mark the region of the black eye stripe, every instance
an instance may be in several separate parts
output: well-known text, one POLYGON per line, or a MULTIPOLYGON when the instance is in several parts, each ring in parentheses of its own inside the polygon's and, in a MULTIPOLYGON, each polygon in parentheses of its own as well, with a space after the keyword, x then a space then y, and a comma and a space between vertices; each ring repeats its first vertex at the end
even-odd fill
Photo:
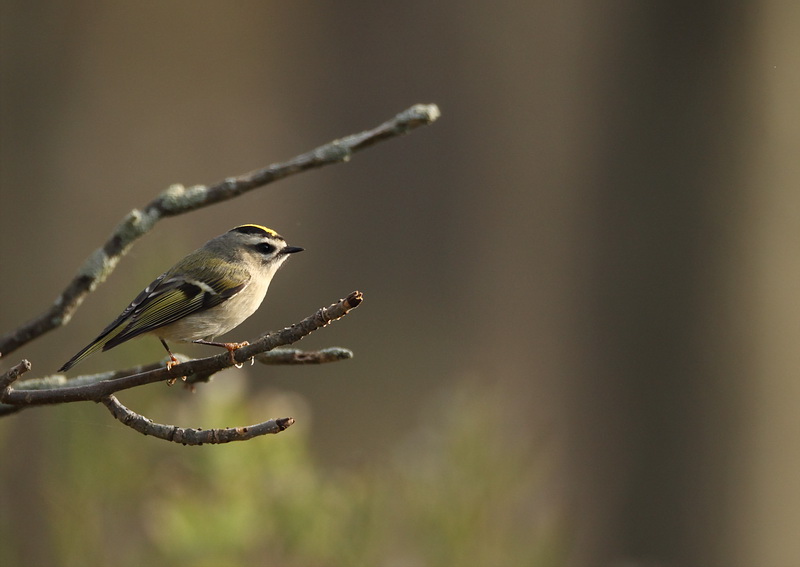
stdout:
POLYGON ((275 246, 268 243, 263 242, 254 245, 254 248, 260 253, 266 255, 272 254, 276 250, 275 246))

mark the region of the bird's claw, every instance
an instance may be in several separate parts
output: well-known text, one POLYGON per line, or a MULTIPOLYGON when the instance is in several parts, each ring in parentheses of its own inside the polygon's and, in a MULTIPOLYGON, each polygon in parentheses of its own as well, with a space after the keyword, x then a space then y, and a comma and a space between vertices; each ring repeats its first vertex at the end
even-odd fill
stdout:
MULTIPOLYGON (((170 354, 170 360, 166 364, 166 368, 169 372, 172 368, 177 365, 180 364, 180 360, 171 353, 170 354)), ((177 380, 177 378, 170 378, 167 382, 167 386, 172 386, 177 380)), ((186 376, 180 376, 181 380, 185 382, 186 380, 186 376)))
POLYGON ((250 345, 248 341, 238 343, 225 343, 224 346, 228 351, 230 356, 231 362, 237 369, 241 369, 243 367, 243 363, 237 363, 235 359, 234 352, 240 348, 250 345))

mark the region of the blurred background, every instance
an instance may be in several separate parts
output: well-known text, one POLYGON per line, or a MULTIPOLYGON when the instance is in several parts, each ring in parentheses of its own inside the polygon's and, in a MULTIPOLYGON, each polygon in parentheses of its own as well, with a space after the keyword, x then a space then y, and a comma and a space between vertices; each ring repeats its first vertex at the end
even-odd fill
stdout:
MULTIPOLYGON (((173 184, 210 184, 300 154, 335 138, 375 126, 415 103, 438 103, 443 113, 438 123, 357 154, 351 162, 292 177, 224 203, 161 222, 137 244, 67 325, 0 360, 0 371, 28 357, 35 377, 50 374, 101 330, 152 278, 208 239, 240 223, 266 224, 306 250, 280 271, 261 310, 227 338, 240 340, 293 323, 358 288, 367 300, 348 317, 302 341, 302 348, 348 347, 355 359, 321 367, 249 367, 220 375, 194 393, 157 384, 120 394, 121 402, 156 421, 190 427, 223 427, 294 415, 298 424, 280 435, 226 446, 184 447, 140 436, 91 403, 34 409, 0 419, 0 562, 4 565, 376 565, 394 567, 438 565, 796 565, 800 563, 800 348, 800 263, 794 247, 800 238, 799 5, 789 2, 439 2, 35 3, 7 0, 1 3, 0 166, 0 332, 5 333, 43 311, 124 216, 173 184)), ((89 359, 69 375, 124 367, 164 356, 158 341, 143 338, 89 359)), ((209 351, 189 345, 180 352, 200 357, 209 351)))

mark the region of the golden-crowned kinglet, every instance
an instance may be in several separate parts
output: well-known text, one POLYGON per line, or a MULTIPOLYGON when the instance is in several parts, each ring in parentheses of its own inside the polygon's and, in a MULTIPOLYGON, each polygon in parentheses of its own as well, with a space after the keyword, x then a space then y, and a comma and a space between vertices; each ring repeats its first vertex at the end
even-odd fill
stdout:
POLYGON ((68 370, 87 356, 101 349, 105 351, 144 333, 151 333, 159 338, 171 357, 170 367, 178 362, 167 346, 166 340, 197 343, 225 347, 231 352, 248 343, 216 343, 210 341, 236 327, 254 313, 263 301, 272 278, 290 254, 301 252, 303 248, 288 246, 283 238, 274 231, 260 225, 246 224, 235 228, 209 241, 202 247, 189 254, 145 288, 118 317, 92 342, 61 367, 60 372, 68 370))

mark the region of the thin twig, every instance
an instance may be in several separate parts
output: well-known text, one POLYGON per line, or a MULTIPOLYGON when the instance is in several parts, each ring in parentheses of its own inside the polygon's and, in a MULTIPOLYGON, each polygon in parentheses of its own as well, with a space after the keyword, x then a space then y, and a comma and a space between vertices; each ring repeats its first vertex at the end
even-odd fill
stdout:
POLYGON ((381 141, 407 133, 412 129, 433 123, 440 115, 437 105, 417 104, 377 127, 333 141, 283 163, 276 164, 209 186, 200 185, 186 188, 182 185, 173 185, 142 209, 134 209, 123 219, 103 246, 92 253, 66 288, 45 312, 17 329, 0 338, 0 352, 3 357, 45 333, 68 323, 87 295, 103 282, 136 239, 147 233, 161 218, 178 215, 233 198, 251 190, 296 173, 349 160, 354 153, 381 141))
MULTIPOLYGON (((29 371, 32 367, 31 363, 25 359, 8 370, 0 376, 0 392, 2 392, 10 390, 10 385, 23 374, 29 371)), ((22 406, 14 406, 0 403, 0 417, 15 413, 23 408, 22 406)))
MULTIPOLYGON (((276 349, 256 355, 254 360, 266 365, 311 365, 329 363, 353 358, 353 351, 339 347, 332 347, 316 351, 303 351, 299 349, 276 349)), ((200 382, 209 382, 214 373, 202 374, 197 373, 185 380, 185 386, 193 391, 193 385, 200 382)))
POLYGON ((156 423, 145 417, 129 409, 119 402, 114 395, 107 395, 100 400, 109 410, 114 417, 125 425, 145 435, 149 435, 165 440, 186 445, 220 444, 236 441, 243 441, 266 434, 277 434, 294 424, 294 419, 289 417, 270 420, 256 424, 242 427, 215 429, 194 429, 156 423))
POLYGON ((30 362, 25 358, 16 365, 12 367, 0 376, 0 390, 8 387, 23 374, 31 370, 32 366, 30 362))
POLYGON ((276 349, 256 356, 255 360, 263 364, 272 365, 295 365, 318 364, 330 363, 353 358, 353 353, 351 350, 339 347, 330 347, 316 351, 305 351, 298 349, 276 349))
POLYGON ((7 404, 28 406, 86 401, 100 401, 105 397, 116 392, 151 383, 187 377, 187 382, 197 375, 205 377, 237 364, 241 364, 258 355, 278 347, 293 344, 313 332, 344 316, 359 305, 363 300, 362 292, 354 291, 345 298, 330 306, 321 308, 312 315, 293 325, 278 331, 265 334, 250 344, 233 351, 232 356, 226 352, 211 357, 183 362, 169 369, 165 367, 111 380, 105 380, 84 385, 35 390, 15 390, 11 386, 18 376, 28 370, 20 369, 28 361, 23 361, 0 377, 0 402, 7 404))

